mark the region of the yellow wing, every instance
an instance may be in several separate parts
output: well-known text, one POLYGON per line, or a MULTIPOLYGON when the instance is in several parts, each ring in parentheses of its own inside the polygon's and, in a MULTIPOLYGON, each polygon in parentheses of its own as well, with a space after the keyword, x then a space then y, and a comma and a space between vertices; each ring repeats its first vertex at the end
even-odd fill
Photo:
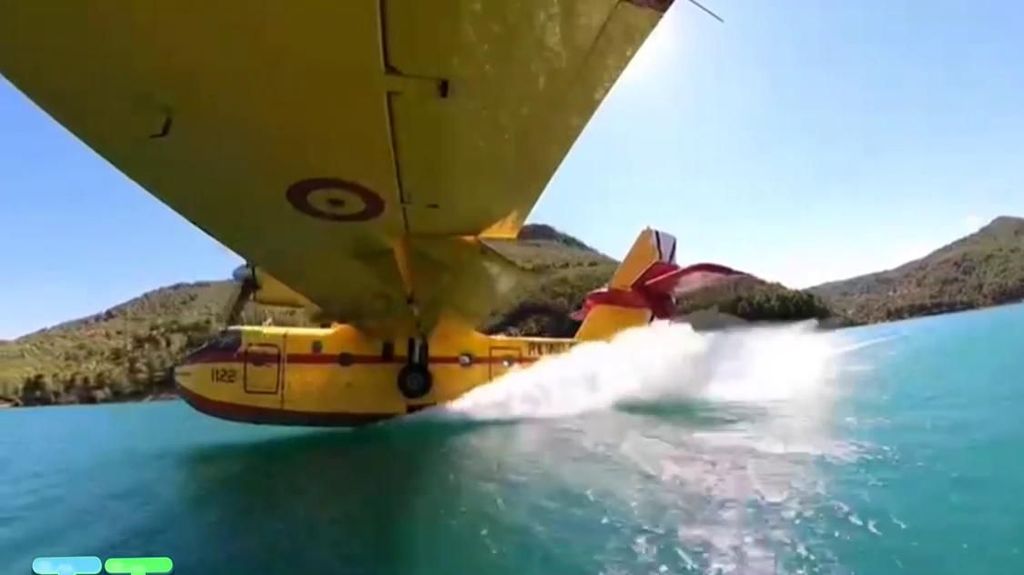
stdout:
POLYGON ((479 276, 490 256, 472 237, 514 236, 579 132, 670 1, 656 0, 524 0, 519 2, 452 0, 152 0, 141 2, 30 0, 0 0, 0 72, 88 145, 184 217, 337 318, 389 330, 407 329, 449 305, 460 290, 443 289, 479 276), (431 267, 453 265, 476 267, 476 273, 431 267))

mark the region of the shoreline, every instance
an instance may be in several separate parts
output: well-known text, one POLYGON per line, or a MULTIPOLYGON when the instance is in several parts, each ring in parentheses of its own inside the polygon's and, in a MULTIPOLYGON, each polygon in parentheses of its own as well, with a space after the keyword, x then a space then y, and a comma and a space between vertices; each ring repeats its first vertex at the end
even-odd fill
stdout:
POLYGON ((12 400, 9 398, 0 398, 0 410, 9 409, 18 409, 71 406, 104 405, 126 403, 146 403, 156 401, 167 401, 180 399, 180 395, 175 391, 162 391, 143 395, 136 397, 126 397, 103 401, 85 402, 61 402, 34 404, 27 405, 16 399, 12 400))

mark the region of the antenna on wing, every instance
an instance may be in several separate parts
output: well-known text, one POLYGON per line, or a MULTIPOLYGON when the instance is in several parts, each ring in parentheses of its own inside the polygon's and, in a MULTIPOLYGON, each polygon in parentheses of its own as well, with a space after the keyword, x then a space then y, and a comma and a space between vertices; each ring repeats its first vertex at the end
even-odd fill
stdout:
POLYGON ((696 6, 709 15, 717 20, 721 23, 724 23, 724 20, 719 16, 708 8, 706 7, 696 0, 689 0, 690 3, 696 6))

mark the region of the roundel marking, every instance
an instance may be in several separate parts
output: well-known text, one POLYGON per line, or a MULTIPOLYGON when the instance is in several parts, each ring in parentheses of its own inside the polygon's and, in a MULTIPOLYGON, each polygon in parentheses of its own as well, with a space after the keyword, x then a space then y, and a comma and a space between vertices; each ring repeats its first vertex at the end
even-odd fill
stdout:
POLYGON ((341 222, 369 221, 377 217, 384 211, 385 202, 378 194, 361 185, 336 178, 309 178, 294 183, 287 189, 286 198, 293 207, 300 212, 315 218, 341 222))

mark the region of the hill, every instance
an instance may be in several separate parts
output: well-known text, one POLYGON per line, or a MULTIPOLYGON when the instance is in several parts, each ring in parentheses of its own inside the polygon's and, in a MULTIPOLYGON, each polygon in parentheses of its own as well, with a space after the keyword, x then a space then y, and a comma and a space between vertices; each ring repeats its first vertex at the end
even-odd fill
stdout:
MULTIPOLYGON (((170 370, 173 366, 222 327, 227 305, 236 287, 229 280, 174 285, 155 290, 96 315, 64 323, 0 344, 0 397, 30 405, 139 399, 173 392, 170 370)), ((480 328, 487 332, 527 335, 571 336, 579 326, 568 315, 579 307, 587 293, 607 282, 618 262, 548 225, 525 225, 516 241, 496 243, 495 248, 522 267, 533 271, 511 300, 499 306, 480 328)), ((829 314, 813 297, 750 277, 694 294, 680 302, 679 313, 717 306, 722 311, 748 319, 799 319, 829 314)), ((277 325, 307 325, 311 323, 303 311, 248 305, 242 317, 243 323, 260 323, 269 318, 277 325)))
POLYGON ((495 248, 517 264, 534 272, 528 280, 520 283, 513 298, 500 304, 480 326, 483 332, 516 335, 543 335, 557 337, 570 337, 579 325, 568 316, 580 307, 586 294, 606 283, 618 265, 617 261, 593 249, 574 237, 542 224, 529 224, 522 228, 516 241, 494 244, 495 248))
POLYGON ((777 283, 768 282, 752 276, 745 276, 686 295, 678 299, 676 308, 679 315, 688 314, 705 309, 714 308, 721 312, 750 321, 794 321, 814 318, 819 320, 830 319, 834 325, 847 325, 853 322, 838 316, 818 297, 805 291, 794 290, 777 283))
POLYGON ((820 285, 807 290, 827 301, 833 309, 860 322, 876 322, 969 309, 1019 301, 1024 297, 1024 219, 1004 216, 996 219, 976 232, 949 244, 921 258, 889 270, 820 285))
MULTIPOLYGON (((88 402, 138 398, 172 391, 169 369, 189 351, 200 345, 221 328, 227 305, 236 287, 228 281, 178 284, 155 290, 98 314, 58 325, 0 344, 0 396, 21 398, 25 403, 88 402)), ((280 325, 304 324, 304 315, 298 311, 254 306, 242 315, 246 322, 260 322, 269 315, 280 325)))

